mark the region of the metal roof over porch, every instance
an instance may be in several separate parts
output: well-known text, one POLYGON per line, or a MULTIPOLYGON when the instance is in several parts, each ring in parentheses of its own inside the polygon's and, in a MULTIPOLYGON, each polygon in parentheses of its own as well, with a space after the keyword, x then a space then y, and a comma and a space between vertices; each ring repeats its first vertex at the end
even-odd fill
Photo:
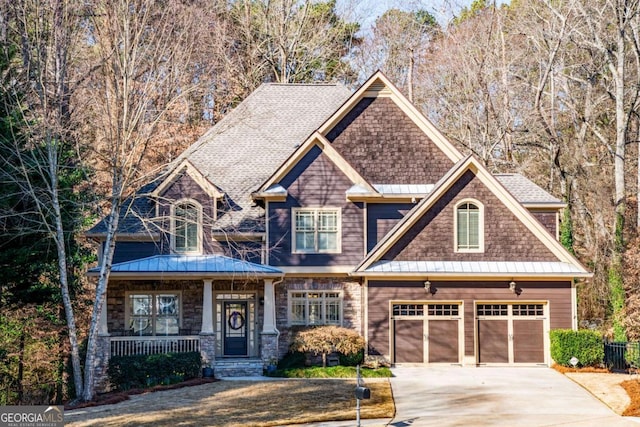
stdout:
MULTIPOLYGON (((237 277, 274 278, 283 276, 283 272, 277 268, 250 262, 221 255, 156 255, 150 257, 114 264, 111 269, 111 277, 130 276, 134 278, 200 277, 207 278, 226 278, 237 277)), ((87 271, 89 276, 97 276, 100 272, 100 266, 87 271)))

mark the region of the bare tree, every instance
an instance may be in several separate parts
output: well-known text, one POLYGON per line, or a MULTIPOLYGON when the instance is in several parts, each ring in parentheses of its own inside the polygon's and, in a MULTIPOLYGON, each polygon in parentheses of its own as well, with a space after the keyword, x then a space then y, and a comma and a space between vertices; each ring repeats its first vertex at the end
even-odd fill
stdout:
MULTIPOLYGON (((68 178, 70 171, 79 160, 74 153, 74 138, 70 125, 71 120, 70 101, 74 88, 70 81, 70 64, 74 58, 74 46, 78 44, 79 10, 76 3, 57 0, 47 2, 35 0, 18 0, 9 2, 2 2, 0 14, 5 15, 8 31, 21 42, 21 62, 14 64, 8 71, 12 77, 5 80, 11 83, 3 88, 4 95, 9 97, 14 108, 9 114, 21 114, 19 134, 1 141, 3 152, 9 156, 3 159, 2 180, 16 188, 20 197, 28 200, 32 210, 12 209, 1 214, 21 216, 34 229, 44 233, 55 242, 58 266, 58 276, 70 343, 74 385, 77 392, 82 392, 82 379, 77 330, 70 288, 68 242, 74 229, 69 229, 63 211, 72 202, 60 193, 67 189, 60 181, 68 178)), ((3 59, 11 61, 6 55, 3 59)))
POLYGON ((198 81, 185 81, 184 76, 190 75, 191 58, 196 50, 199 32, 197 27, 198 5, 177 1, 135 0, 96 1, 91 4, 92 14, 87 22, 90 53, 98 67, 95 77, 89 80, 83 96, 87 101, 85 122, 92 125, 85 129, 92 137, 97 169, 110 184, 105 195, 107 201, 105 220, 107 227, 106 237, 100 259, 100 270, 89 332, 83 394, 83 400, 92 400, 94 393, 94 371, 99 321, 111 269, 121 209, 124 202, 148 176, 145 171, 153 170, 153 166, 147 163, 154 147, 156 131, 168 116, 179 117, 184 106, 182 102, 198 81))

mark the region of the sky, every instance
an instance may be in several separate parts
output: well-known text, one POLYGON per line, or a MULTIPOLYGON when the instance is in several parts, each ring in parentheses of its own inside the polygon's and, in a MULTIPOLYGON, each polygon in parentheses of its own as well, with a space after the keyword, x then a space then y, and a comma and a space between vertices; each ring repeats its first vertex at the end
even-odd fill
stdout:
MULTIPOLYGON (((428 11, 439 21, 441 25, 445 24, 464 7, 469 6, 473 0, 337 0, 337 7, 346 17, 351 18, 350 20, 362 23, 362 27, 365 31, 372 26, 377 17, 381 16, 387 9, 394 8, 405 10, 416 10, 423 9, 428 11)), ((507 0, 498 0, 498 5, 509 1, 507 0)))

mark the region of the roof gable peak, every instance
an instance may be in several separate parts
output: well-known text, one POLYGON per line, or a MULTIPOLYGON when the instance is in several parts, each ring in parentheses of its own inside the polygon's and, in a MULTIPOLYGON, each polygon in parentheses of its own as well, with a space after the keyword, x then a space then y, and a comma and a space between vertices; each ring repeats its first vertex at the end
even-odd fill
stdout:
POLYGON ((185 173, 190 177, 212 198, 221 198, 225 195, 201 173, 188 159, 184 159, 166 176, 150 195, 157 198, 161 197, 163 193, 185 173))
POLYGON ((586 271, 579 261, 562 246, 533 216, 474 156, 468 155, 457 163, 435 186, 432 192, 422 200, 401 220, 395 226, 369 253, 355 270, 357 272, 362 272, 381 259, 384 255, 396 242, 432 208, 435 204, 467 171, 471 171, 505 206, 510 211, 542 242, 544 246, 562 262, 570 264, 584 272, 586 271))

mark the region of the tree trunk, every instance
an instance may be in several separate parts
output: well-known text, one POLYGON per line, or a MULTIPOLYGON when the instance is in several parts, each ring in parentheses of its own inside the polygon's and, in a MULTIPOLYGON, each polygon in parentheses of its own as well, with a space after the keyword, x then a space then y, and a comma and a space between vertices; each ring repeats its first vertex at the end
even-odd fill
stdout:
MULTIPOLYGON (((115 249, 116 235, 116 231, 118 227, 120 206, 121 205, 120 196, 112 197, 111 208, 108 217, 109 221, 107 229, 107 234, 103 252, 100 262, 100 271, 93 308, 87 344, 87 353, 85 363, 84 385, 83 389, 82 400, 87 401, 92 400, 95 394, 94 373, 95 375, 95 362, 101 313, 103 305, 103 301, 106 296, 108 281, 115 249)), ((120 193, 120 190, 113 193, 120 193)))

